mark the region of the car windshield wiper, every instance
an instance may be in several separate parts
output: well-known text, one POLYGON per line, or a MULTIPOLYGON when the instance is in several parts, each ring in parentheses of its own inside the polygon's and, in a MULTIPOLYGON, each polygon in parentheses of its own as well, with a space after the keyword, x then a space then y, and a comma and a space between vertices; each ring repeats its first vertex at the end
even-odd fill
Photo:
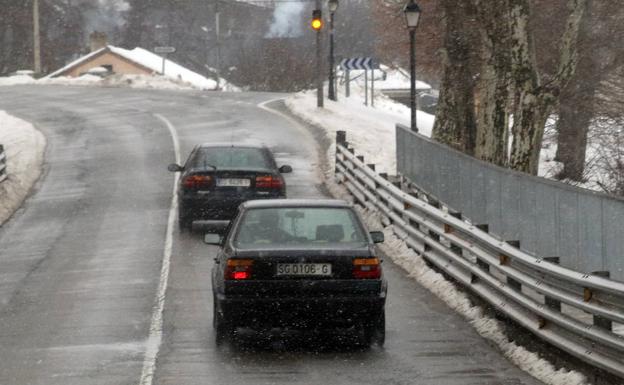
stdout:
POLYGON ((204 162, 203 163, 204 169, 208 167, 212 168, 215 171, 217 171, 217 167, 211 164, 208 164, 204 158, 204 162))

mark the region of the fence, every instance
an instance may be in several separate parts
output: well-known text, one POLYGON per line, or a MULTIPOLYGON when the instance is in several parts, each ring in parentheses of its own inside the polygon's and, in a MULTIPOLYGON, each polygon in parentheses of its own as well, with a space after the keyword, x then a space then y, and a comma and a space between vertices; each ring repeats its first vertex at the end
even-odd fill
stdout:
POLYGON ((347 188, 358 203, 381 214, 393 227, 395 233, 424 258, 505 315, 544 340, 592 365, 624 378, 624 338, 619 334, 624 334, 624 284, 596 275, 582 273, 559 266, 556 258, 537 258, 520 249, 517 244, 505 242, 489 233, 486 226, 476 226, 464 219, 462 215, 445 206, 403 177, 391 181, 386 175, 375 173, 373 165, 368 165, 349 148, 343 131, 337 135, 336 158, 336 180, 347 188))
POLYGON ((1 143, 0 146, 0 183, 7 179, 6 164, 6 155, 4 151, 4 147, 1 143))
POLYGON ((397 126, 397 167, 399 173, 450 206, 459 210, 475 223, 488 223, 490 232, 508 240, 520 241, 523 249, 539 255, 560 258, 561 265, 576 270, 586 272, 608 271, 613 279, 624 282, 624 200, 513 171, 486 163, 439 144, 402 126, 397 126))

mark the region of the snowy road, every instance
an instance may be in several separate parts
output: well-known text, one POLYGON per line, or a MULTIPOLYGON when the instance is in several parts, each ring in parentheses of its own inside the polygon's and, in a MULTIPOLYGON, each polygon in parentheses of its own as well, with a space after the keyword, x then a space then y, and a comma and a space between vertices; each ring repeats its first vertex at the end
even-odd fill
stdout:
MULTIPOLYGON (((170 133, 158 114, 170 122, 180 137, 182 158, 198 142, 240 140, 263 141, 275 150, 279 163, 290 163, 296 171, 287 178, 291 197, 323 196, 319 172, 319 156, 313 136, 293 122, 259 108, 257 104, 277 97, 269 94, 228 94, 30 86, 0 88, 0 109, 35 124, 48 138, 44 176, 22 209, 0 229, 0 384, 137 384, 141 377, 154 300, 159 282, 173 179, 165 167, 175 158, 170 133)), ((164 316, 163 340, 155 370, 154 384, 532 384, 538 383, 508 362, 467 323, 386 259, 385 268, 390 285, 387 341, 384 349, 350 350, 331 343, 318 346, 299 336, 291 336, 282 343, 268 342, 260 336, 250 336, 246 341, 215 348, 211 324, 210 268, 215 250, 202 244, 200 233, 180 234, 175 230, 164 316)))

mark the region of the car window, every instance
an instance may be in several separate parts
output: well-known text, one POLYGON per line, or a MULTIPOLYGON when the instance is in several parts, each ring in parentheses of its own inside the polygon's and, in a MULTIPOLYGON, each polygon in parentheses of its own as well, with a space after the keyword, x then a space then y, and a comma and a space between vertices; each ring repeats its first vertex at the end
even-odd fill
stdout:
POLYGON ((267 246, 272 247, 282 245, 289 247, 310 247, 327 245, 344 246, 364 245, 368 241, 364 230, 359 220, 351 209, 345 208, 260 208, 247 210, 243 216, 234 239, 235 246, 239 248, 255 248, 267 246))
POLYGON ((191 161, 191 168, 210 168, 210 164, 218 169, 235 169, 264 168, 262 169, 272 168, 270 161, 262 149, 256 148, 220 147, 212 147, 208 148, 199 148, 194 155, 191 161))

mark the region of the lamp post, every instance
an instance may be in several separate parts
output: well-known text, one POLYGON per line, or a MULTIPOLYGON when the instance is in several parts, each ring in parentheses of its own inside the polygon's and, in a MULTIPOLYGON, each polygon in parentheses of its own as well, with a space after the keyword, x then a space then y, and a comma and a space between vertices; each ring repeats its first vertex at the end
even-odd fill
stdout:
POLYGON ((404 10, 408 30, 409 28, 410 38, 410 64, 411 98, 410 102, 411 112, 411 131, 418 132, 416 117, 416 85, 415 40, 416 31, 419 21, 421 12, 420 7, 416 4, 415 0, 411 0, 405 5, 404 10))
POLYGON ((42 70, 41 59, 41 49, 40 26, 40 17, 39 0, 33 0, 33 41, 34 45, 33 49, 34 63, 34 72, 36 76, 40 75, 42 70))
POLYGON ((328 0, 328 8, 330 12, 330 44, 329 67, 330 70, 329 75, 329 79, 328 98, 333 101, 337 100, 336 96, 335 83, 335 68, 334 45, 334 17, 335 13, 338 8, 339 4, 339 0, 328 0))

